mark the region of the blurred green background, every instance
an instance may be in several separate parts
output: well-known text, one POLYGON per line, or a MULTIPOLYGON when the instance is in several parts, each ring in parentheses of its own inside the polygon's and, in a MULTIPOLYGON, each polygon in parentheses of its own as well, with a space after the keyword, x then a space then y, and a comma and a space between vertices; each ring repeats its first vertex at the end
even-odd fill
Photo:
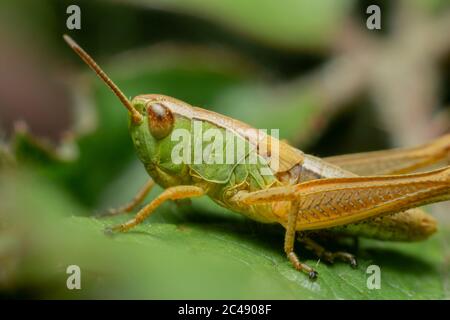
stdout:
MULTIPOLYGON (((298 256, 319 270, 319 281, 312 282, 292 268, 283 253, 283 230, 277 226, 262 225, 220 208, 207 199, 196 199, 191 206, 164 205, 147 221, 132 232, 110 238, 103 234, 104 227, 123 220, 126 216, 102 220, 91 218, 94 213, 129 201, 146 179, 146 174, 136 157, 128 135, 126 113, 120 103, 64 43, 62 33, 68 33, 89 52, 128 96, 146 93, 165 94, 238 119, 258 128, 279 128, 281 137, 306 152, 321 156, 421 144, 449 131, 450 7, 446 0, 377 1, 289 0, 282 1, 254 0, 191 0, 13 1, 3 0, 0 4, 0 193, 0 298, 172 298, 375 299, 450 299, 450 223, 448 203, 436 204, 427 209, 442 222, 439 233, 424 243, 405 244, 363 240, 356 252, 360 265, 356 271, 343 264, 327 265, 297 245, 298 256), (382 273, 382 289, 367 290, 365 269, 372 264, 380 265, 382 273), (382 15, 382 30, 366 29, 366 8, 372 4, 380 5, 382 15), (82 290, 68 290, 66 268, 73 264, 80 266, 82 273, 82 290), (67 6, 77 4, 81 9, 81 30, 66 30, 67 6)), ((327 244, 332 247, 356 250, 344 242, 327 244)), ((162 189, 156 188, 147 199, 154 197, 162 189)))

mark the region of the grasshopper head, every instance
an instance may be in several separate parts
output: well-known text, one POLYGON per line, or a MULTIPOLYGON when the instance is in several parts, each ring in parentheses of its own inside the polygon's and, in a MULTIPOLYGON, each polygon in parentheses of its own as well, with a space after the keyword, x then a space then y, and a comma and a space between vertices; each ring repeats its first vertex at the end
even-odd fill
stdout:
POLYGON ((139 113, 142 117, 142 121, 136 123, 130 116, 129 128, 133 143, 142 162, 146 164, 157 162, 161 152, 160 147, 162 140, 170 140, 170 135, 174 127, 175 122, 175 118, 172 112, 164 103, 146 99, 141 96, 137 96, 131 102, 133 106, 139 113))

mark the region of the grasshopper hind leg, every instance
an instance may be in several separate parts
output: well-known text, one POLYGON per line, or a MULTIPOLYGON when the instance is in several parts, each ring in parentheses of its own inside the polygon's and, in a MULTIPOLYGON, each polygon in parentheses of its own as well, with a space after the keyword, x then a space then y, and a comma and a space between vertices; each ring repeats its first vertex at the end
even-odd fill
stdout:
POLYGON ((341 251, 333 252, 327 250, 321 245, 309 237, 305 234, 300 234, 297 239, 300 243, 304 244, 305 248, 311 251, 318 257, 324 260, 329 263, 333 264, 336 260, 340 260, 349 264, 353 268, 357 268, 357 262, 356 257, 352 254, 345 252, 341 251))

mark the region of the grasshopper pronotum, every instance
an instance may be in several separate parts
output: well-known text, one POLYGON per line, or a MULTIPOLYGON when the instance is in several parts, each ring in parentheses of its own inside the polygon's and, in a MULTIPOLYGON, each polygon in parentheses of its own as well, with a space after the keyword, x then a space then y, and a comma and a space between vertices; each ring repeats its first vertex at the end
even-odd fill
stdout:
POLYGON ((432 217, 416 207, 426 204, 450 199, 450 166, 422 173, 407 174, 412 171, 443 161, 448 161, 450 153, 450 135, 444 136, 426 145, 414 148, 401 149, 346 155, 321 159, 306 154, 284 142, 269 136, 267 144, 279 144, 279 166, 275 169, 269 165, 271 155, 254 136, 254 129, 244 123, 216 113, 195 107, 171 97, 153 94, 137 96, 130 101, 106 75, 89 55, 68 36, 64 36, 65 41, 98 75, 117 96, 128 111, 130 133, 138 155, 151 178, 129 204, 111 211, 111 215, 131 211, 140 204, 156 182, 166 190, 139 211, 134 218, 122 224, 112 227, 110 231, 127 231, 140 223, 165 201, 208 196, 220 205, 259 221, 267 223, 279 223, 286 228, 284 247, 286 255, 296 269, 308 273, 310 278, 315 278, 318 272, 300 261, 293 250, 297 231, 301 234, 297 239, 329 263, 338 258, 356 267, 356 260, 353 255, 343 252, 329 252, 312 239, 317 234, 337 234, 400 241, 414 241, 426 239, 436 231, 436 222, 432 217), (171 158, 175 142, 171 138, 171 133, 180 128, 190 131, 195 120, 217 129, 229 131, 257 150, 258 157, 267 160, 251 166, 241 161, 233 164, 195 166, 189 163, 174 163, 171 158), (271 173, 262 177, 260 173, 261 166, 271 173))

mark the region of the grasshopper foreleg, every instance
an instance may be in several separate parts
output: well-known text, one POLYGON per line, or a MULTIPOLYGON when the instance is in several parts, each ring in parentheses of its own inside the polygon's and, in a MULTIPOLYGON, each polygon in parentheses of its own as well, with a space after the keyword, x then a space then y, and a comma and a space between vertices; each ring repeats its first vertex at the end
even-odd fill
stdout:
POLYGON ((154 186, 155 185, 154 180, 150 178, 146 183, 139 191, 136 195, 131 201, 124 205, 120 207, 116 208, 112 208, 95 216, 99 217, 115 216, 117 215, 130 212, 143 202, 143 201, 150 192, 154 186))
POLYGON ((183 199, 201 196, 205 194, 205 192, 202 188, 195 186, 176 186, 165 189, 161 194, 148 204, 139 211, 134 218, 126 222, 112 227, 107 229, 108 232, 114 231, 118 231, 122 232, 127 231, 140 223, 144 220, 159 206, 163 203, 168 200, 174 200, 183 199))

